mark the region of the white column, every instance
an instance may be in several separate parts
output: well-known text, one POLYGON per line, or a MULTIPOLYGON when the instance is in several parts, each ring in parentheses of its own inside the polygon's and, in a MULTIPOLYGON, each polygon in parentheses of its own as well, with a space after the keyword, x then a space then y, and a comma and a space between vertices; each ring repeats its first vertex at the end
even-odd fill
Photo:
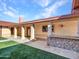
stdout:
POLYGON ((24 39, 25 39, 25 31, 23 25, 21 28, 21 38, 24 39))
POLYGON ((48 25, 48 37, 52 35, 52 28, 51 21, 48 25))
POLYGON ((31 40, 35 39, 35 35, 34 24, 32 24, 31 27, 31 40))
POLYGON ((77 23, 77 27, 76 36, 79 36, 79 20, 77 23))
POLYGON ((14 38, 17 38, 17 29, 18 28, 14 27, 14 38))

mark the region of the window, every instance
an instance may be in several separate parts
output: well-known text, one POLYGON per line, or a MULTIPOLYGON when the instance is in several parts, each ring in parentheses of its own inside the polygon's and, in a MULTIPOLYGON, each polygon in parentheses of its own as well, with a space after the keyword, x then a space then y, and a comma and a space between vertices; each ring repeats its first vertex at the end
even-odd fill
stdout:
MULTIPOLYGON (((42 26, 42 32, 47 32, 48 30, 48 26, 46 25, 44 26, 42 26)), ((54 25, 52 25, 52 32, 54 32, 54 25)))
POLYGON ((48 29, 47 24, 46 26, 42 26, 42 32, 47 32, 48 29))
POLYGON ((54 32, 54 25, 52 25, 52 32, 54 32))

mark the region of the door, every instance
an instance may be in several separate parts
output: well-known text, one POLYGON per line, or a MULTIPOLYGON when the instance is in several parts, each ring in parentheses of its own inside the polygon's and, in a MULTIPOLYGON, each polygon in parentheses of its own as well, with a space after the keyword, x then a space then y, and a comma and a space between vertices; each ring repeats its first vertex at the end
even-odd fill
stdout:
POLYGON ((11 28, 11 35, 14 35, 14 28, 11 28))
POLYGON ((31 30, 30 27, 27 27, 27 35, 29 38, 31 34, 31 30))

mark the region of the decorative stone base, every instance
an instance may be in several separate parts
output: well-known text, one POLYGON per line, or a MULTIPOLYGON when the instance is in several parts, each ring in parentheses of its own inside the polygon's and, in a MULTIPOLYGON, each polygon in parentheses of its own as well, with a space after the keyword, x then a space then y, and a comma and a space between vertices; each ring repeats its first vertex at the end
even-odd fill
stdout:
POLYGON ((79 39, 73 39, 67 38, 55 37, 48 37, 47 42, 48 45, 51 46, 61 48, 69 50, 75 51, 79 53, 79 39))

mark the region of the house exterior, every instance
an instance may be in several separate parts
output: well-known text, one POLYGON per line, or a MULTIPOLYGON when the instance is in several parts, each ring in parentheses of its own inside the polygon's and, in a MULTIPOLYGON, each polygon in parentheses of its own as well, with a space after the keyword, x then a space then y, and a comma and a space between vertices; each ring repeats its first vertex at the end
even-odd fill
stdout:
POLYGON ((11 31, 11 30, 14 25, 13 26, 14 23, 4 21, 0 21, 0 37, 10 37, 12 32, 11 31))
MULTIPOLYGON (((26 22, 18 23, 20 24, 16 23, 13 23, 5 21, 0 21, 0 36, 5 37, 15 36, 13 37, 16 38, 18 37, 16 36, 20 36, 22 39, 26 37, 30 37, 30 39, 41 38, 41 39, 45 39, 49 36, 51 35, 66 36, 73 36, 78 37, 79 35, 79 0, 73 0, 72 9, 72 10, 71 14, 64 15, 60 16, 52 17, 43 19, 35 20, 26 22)), ((23 19, 21 17, 20 16, 19 20, 23 19)))
POLYGON ((37 39, 35 40, 42 39, 40 40, 44 39, 47 40, 47 45, 53 46, 54 47, 63 48, 68 50, 72 50, 78 52, 79 52, 79 0, 73 0, 72 7, 72 9, 71 14, 64 15, 60 16, 53 17, 42 19, 25 22, 22 22, 22 17, 19 17, 19 23, 15 23, 4 21, 0 21, 0 37, 11 37, 11 36, 15 38, 18 38, 18 36, 23 39, 27 38, 28 36, 30 40, 34 40, 37 39))

